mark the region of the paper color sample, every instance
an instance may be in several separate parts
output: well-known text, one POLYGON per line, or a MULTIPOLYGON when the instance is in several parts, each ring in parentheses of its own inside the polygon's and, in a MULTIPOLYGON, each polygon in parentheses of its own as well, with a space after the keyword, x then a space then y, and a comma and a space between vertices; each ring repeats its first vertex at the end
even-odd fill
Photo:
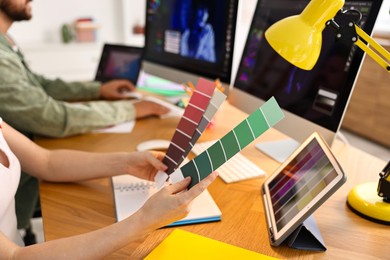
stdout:
POLYGON ((257 253, 249 250, 238 247, 215 240, 179 229, 175 229, 172 233, 149 254, 145 259, 146 260, 168 259, 173 260, 179 259, 194 260, 207 260, 230 259, 238 259, 253 260, 266 259, 270 260, 275 258, 257 253))
POLYGON ((170 175, 171 182, 175 183, 183 179, 188 176, 191 176, 191 182, 188 188, 190 188, 199 182, 226 162, 262 134, 282 119, 285 116, 273 96, 264 104, 259 108, 213 145, 188 163, 178 169, 170 175))
MULTIPOLYGON (((192 149, 195 144, 202 134, 220 107, 226 99, 226 95, 219 91, 220 90, 215 90, 214 94, 211 99, 209 104, 199 124, 189 143, 187 147, 182 154, 182 157, 174 164, 180 165, 192 149)), ((169 177, 165 172, 159 171, 155 177, 156 184, 158 188, 161 188, 169 177)), ((174 167, 175 171, 177 167, 174 167)))
POLYGON ((202 118, 186 149, 182 156, 181 160, 177 161, 178 165, 180 165, 190 152, 197 141, 203 133, 218 110, 219 108, 223 103, 226 99, 226 95, 221 92, 217 89, 214 93, 206 110, 202 117, 202 118))
POLYGON ((181 161, 183 161, 182 157, 188 146, 198 126, 202 119, 202 117, 206 110, 209 104, 214 92, 216 85, 214 82, 208 81, 202 78, 200 78, 196 87, 192 95, 181 119, 172 138, 171 143, 167 150, 166 154, 163 160, 163 163, 168 166, 166 173, 169 174, 173 172, 179 166, 181 161))

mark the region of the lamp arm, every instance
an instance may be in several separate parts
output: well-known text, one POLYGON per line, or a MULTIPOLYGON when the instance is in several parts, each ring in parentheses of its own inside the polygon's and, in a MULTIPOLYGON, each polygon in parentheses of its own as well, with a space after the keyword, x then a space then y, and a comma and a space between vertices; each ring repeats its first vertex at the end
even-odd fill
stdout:
MULTIPOLYGON (((390 73, 390 53, 360 28, 355 21, 349 21, 345 26, 341 26, 333 19, 331 19, 326 22, 326 26, 334 30, 336 34, 336 39, 346 43, 352 42, 360 48, 365 52, 376 62, 382 67, 390 73), (363 39, 364 41, 360 40, 363 39)), ((361 13, 355 10, 341 10, 338 12, 342 15, 348 12, 353 12, 359 14, 359 18, 357 21, 361 20, 362 17, 361 13)))
POLYGON ((384 202, 390 203, 390 161, 389 161, 382 171, 379 173, 380 177, 377 190, 379 196, 382 197, 384 202))
POLYGON ((358 26, 355 23, 354 25, 356 32, 356 34, 359 36, 354 43, 365 52, 372 58, 382 67, 388 71, 390 74, 390 54, 384 47, 379 44, 372 38, 367 34, 358 26), (361 42, 360 38, 367 42, 370 46, 370 47, 362 41, 361 42))

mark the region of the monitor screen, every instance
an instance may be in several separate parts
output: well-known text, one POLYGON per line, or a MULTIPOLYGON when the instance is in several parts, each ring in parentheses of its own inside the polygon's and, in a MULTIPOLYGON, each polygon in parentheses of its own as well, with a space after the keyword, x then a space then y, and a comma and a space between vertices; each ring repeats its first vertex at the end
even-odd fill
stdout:
POLYGON ((142 54, 142 48, 130 46, 107 44, 105 44, 103 49, 98 68, 96 73, 95 80, 99 81, 104 82, 114 79, 127 79, 136 85, 139 74, 141 66, 142 54))
MULTIPOLYGON (((336 41, 335 32, 329 28, 325 28, 323 35, 322 47, 319 59, 313 69, 308 71, 297 68, 285 60, 272 49, 264 37, 264 33, 270 25, 288 16, 300 14, 310 1, 307 0, 259 0, 252 22, 234 83, 234 87, 258 99, 265 100, 274 96, 282 108, 297 116, 336 133, 340 125, 357 77, 363 57, 364 52, 351 42, 347 43, 336 41)), ((346 1, 343 9, 354 9, 360 11, 363 16, 358 25, 370 35, 374 26, 381 3, 381 1, 356 0, 354 1, 346 1)), ((349 12, 343 15, 338 14, 334 20, 343 26, 349 19, 355 20, 359 17, 353 12, 349 12)), ((302 129, 305 125, 299 125, 302 129)))
POLYGON ((160 0, 162 1, 147 0, 146 16, 145 49, 144 58, 145 60, 181 71, 188 72, 192 74, 212 79, 219 79, 223 82, 230 83, 236 20, 238 4, 238 0, 219 1, 213 0, 160 0))

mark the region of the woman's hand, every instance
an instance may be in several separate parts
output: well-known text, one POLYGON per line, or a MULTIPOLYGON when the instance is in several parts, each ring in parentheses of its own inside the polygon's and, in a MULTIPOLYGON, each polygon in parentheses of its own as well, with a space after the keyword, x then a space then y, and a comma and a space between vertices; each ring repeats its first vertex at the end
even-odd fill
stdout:
POLYGON ((190 183, 191 178, 188 177, 180 182, 164 187, 150 198, 147 201, 144 205, 136 214, 141 214, 140 218, 142 222, 142 226, 146 228, 147 230, 152 231, 156 229, 167 225, 175 221, 184 218, 189 213, 191 202, 198 196, 214 181, 218 174, 213 172, 189 190, 185 190, 190 183))
POLYGON ((161 171, 165 171, 168 167, 162 163, 163 157, 164 159, 165 154, 161 152, 151 151, 147 151, 145 152, 135 152, 131 154, 127 163, 128 164, 127 169, 127 173, 134 176, 151 181, 154 181, 154 178, 158 170, 161 171))

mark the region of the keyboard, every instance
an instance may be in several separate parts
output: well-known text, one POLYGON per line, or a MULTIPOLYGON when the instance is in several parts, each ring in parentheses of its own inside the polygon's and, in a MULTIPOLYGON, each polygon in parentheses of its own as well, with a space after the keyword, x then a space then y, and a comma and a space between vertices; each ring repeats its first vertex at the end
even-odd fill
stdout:
MULTIPOLYGON (((229 183, 241 181, 263 176, 264 176, 266 172, 253 163, 243 155, 240 153, 238 153, 230 159, 224 164, 218 168, 218 172, 220 177, 222 178, 225 183, 229 183)), ((196 143, 191 151, 196 155, 198 155, 204 151, 209 147, 217 141, 207 141, 205 142, 196 143)))

